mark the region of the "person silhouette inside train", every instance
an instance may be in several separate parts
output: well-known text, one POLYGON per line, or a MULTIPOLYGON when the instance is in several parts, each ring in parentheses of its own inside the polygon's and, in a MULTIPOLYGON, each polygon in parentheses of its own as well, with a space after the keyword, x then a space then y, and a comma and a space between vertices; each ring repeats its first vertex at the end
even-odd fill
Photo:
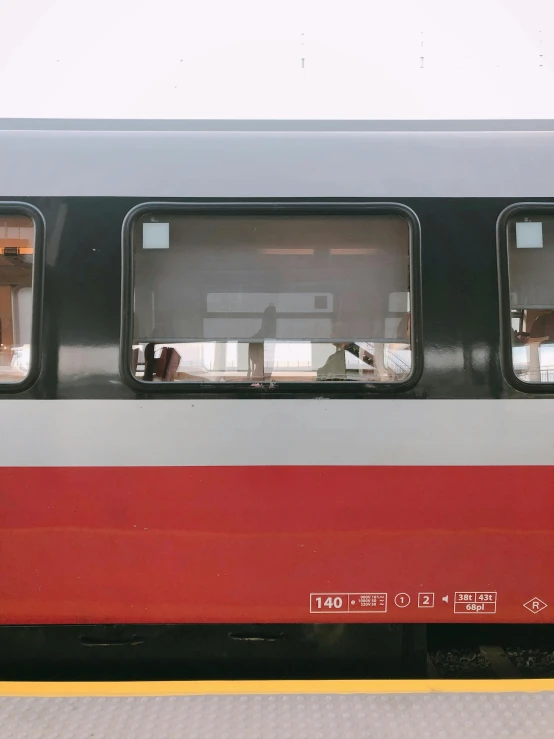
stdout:
POLYGON ((277 327, 277 311, 274 304, 270 303, 263 312, 261 326, 258 332, 250 338, 255 341, 249 342, 248 349, 248 367, 247 378, 264 380, 264 341, 268 339, 276 339, 277 327))

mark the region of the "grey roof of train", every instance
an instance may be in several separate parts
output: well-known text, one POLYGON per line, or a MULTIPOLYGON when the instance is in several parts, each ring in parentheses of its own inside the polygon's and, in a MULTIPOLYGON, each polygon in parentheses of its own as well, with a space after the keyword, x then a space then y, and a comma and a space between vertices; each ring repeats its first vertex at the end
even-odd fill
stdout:
POLYGON ((341 121, 107 120, 5 119, 0 121, 0 197, 63 196, 122 196, 158 200, 168 198, 381 198, 395 200, 412 197, 471 197, 554 198, 554 121, 511 121, 341 121))
POLYGON ((491 132, 498 131, 513 132, 554 131, 554 120, 405 120, 248 120, 190 119, 186 120, 126 119, 57 119, 51 118, 37 119, 3 118, 0 122, 0 130, 69 131, 129 131, 144 132, 148 131, 245 132, 380 132, 491 132))

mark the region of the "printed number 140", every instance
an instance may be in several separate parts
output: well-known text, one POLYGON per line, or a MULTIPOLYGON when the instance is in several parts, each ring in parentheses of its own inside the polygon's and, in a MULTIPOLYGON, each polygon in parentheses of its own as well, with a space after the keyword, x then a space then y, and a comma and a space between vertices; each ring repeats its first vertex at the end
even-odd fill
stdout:
POLYGON ((320 609, 324 607, 331 609, 338 609, 342 608, 343 602, 342 598, 338 596, 334 598, 330 596, 325 599, 324 601, 322 597, 316 597, 317 608, 320 609))

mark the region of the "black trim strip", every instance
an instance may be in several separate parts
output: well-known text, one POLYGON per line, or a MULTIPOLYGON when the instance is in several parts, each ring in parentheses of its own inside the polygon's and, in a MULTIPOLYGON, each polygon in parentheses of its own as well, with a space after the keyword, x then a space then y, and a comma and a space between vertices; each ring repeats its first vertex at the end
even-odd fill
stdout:
POLYGON ((24 202, 14 201, 1 201, 0 206, 0 215, 23 215, 31 218, 34 224, 35 236, 32 277, 32 315, 30 361, 29 371, 27 375, 22 381, 15 383, 0 383, 0 394, 19 393, 25 391, 35 383, 40 373, 41 362, 43 300, 44 278, 44 248, 46 227, 43 215, 36 207, 24 202))
POLYGON ((403 204, 388 202, 363 202, 341 201, 323 202, 319 200, 288 202, 277 200, 233 202, 216 201, 212 202, 144 202, 132 209, 125 218, 122 229, 122 298, 120 344, 120 372, 123 382, 141 394, 156 395, 169 392, 187 396, 215 396, 268 397, 301 395, 305 397, 369 397, 377 395, 398 394, 414 388, 423 372, 421 302, 421 237, 419 220, 414 211, 403 204), (132 345, 134 262, 132 237, 135 218, 153 211, 176 214, 241 215, 384 215, 397 214, 408 222, 410 230, 410 272, 412 372, 406 381, 393 383, 353 383, 325 381, 319 382, 256 383, 255 387, 247 383, 148 383, 135 379, 130 368, 132 345))

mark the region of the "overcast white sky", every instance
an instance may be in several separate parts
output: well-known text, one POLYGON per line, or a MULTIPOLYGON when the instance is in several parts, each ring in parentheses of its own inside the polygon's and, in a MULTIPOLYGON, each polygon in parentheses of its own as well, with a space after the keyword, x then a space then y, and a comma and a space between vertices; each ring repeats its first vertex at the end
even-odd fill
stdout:
POLYGON ((1 53, 0 58, 0 117, 281 118, 554 118, 554 0, 275 0, 0 0, 1 53))

